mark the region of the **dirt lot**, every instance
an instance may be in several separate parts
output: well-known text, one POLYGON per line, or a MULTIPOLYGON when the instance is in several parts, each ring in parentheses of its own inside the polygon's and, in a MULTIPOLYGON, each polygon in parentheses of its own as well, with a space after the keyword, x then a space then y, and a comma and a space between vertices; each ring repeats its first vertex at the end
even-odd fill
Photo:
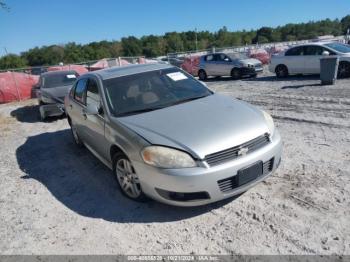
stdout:
POLYGON ((350 254, 350 80, 340 80, 333 86, 320 86, 317 77, 294 77, 284 81, 280 81, 266 73, 258 78, 235 81, 228 79, 217 79, 208 81, 208 86, 217 91, 252 103, 272 114, 283 138, 284 146, 284 157, 278 172, 238 198, 203 207, 191 208, 176 208, 154 202, 136 203, 124 198, 117 189, 117 185, 109 170, 105 167, 85 149, 78 149, 73 144, 66 119, 55 119, 48 123, 40 122, 35 101, 0 106, 0 254, 194 254, 350 254))

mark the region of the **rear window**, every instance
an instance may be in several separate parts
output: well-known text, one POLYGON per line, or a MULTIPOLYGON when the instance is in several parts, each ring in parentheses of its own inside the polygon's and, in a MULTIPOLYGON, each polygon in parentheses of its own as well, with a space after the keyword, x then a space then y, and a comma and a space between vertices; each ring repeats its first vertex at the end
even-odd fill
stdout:
POLYGON ((74 72, 68 72, 70 73, 56 74, 49 75, 42 77, 42 87, 45 88, 54 88, 59 86, 63 86, 72 85, 76 81, 78 74, 74 72))

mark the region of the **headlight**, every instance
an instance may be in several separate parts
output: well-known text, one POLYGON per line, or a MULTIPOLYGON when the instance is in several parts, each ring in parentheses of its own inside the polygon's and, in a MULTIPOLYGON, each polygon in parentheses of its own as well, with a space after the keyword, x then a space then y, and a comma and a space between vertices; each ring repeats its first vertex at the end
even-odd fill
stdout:
POLYGON ((267 124, 270 131, 270 135, 272 136, 274 132, 275 126, 274 127, 273 117, 272 119, 271 115, 264 111, 262 111, 267 124))
POLYGON ((162 168, 188 168, 197 166, 195 162, 190 155, 184 152, 174 149, 166 147, 160 146, 148 146, 142 150, 141 155, 145 163, 154 166, 162 168))

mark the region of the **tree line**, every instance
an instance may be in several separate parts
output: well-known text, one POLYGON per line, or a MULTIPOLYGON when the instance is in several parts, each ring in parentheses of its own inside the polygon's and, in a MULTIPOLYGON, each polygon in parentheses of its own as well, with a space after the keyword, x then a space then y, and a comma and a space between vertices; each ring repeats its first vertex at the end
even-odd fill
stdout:
POLYGON ((0 69, 18 68, 30 66, 35 66, 54 65, 62 62, 67 64, 99 59, 108 57, 131 56, 138 56, 155 57, 168 54, 167 53, 210 48, 214 46, 217 47, 240 46, 250 44, 260 44, 274 42, 301 40, 315 38, 321 35, 340 35, 345 34, 350 26, 350 14, 341 19, 314 21, 306 23, 292 24, 288 24, 274 28, 268 27, 261 27, 260 29, 247 31, 246 30, 231 32, 224 27, 215 32, 204 31, 170 32, 160 36, 152 35, 143 36, 139 38, 132 36, 124 37, 119 41, 105 41, 93 42, 86 44, 78 44, 73 42, 62 45, 55 45, 36 47, 23 52, 19 55, 13 54, 8 54, 0 58, 0 69))

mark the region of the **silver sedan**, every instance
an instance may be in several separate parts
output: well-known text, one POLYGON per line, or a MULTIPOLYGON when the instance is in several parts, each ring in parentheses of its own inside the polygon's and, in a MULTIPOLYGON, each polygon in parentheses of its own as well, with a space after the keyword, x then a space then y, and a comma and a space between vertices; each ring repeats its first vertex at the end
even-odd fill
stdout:
POLYGON ((66 111, 76 145, 85 145, 92 153, 112 170, 123 194, 135 200, 143 201, 149 197, 168 204, 182 206, 202 205, 228 198, 246 191, 274 172, 281 161, 281 139, 270 115, 244 102, 212 92, 206 86, 178 68, 163 64, 147 64, 101 70, 86 74, 80 77, 65 100, 66 111))

